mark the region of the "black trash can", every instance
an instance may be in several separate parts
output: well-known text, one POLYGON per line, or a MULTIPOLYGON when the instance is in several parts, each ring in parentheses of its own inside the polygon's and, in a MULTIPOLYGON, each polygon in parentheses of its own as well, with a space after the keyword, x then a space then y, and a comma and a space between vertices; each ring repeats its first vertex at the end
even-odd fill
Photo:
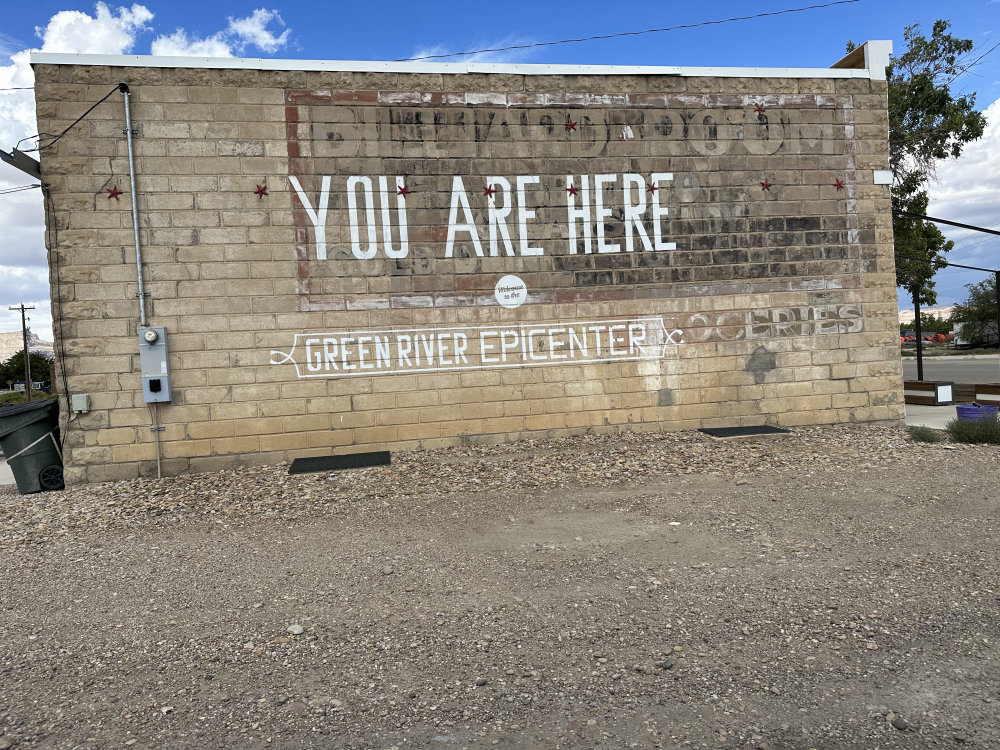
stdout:
POLYGON ((57 399, 27 403, 0 409, 0 446, 12 471, 19 493, 26 494, 47 490, 64 489, 63 470, 58 426, 59 404, 57 399))

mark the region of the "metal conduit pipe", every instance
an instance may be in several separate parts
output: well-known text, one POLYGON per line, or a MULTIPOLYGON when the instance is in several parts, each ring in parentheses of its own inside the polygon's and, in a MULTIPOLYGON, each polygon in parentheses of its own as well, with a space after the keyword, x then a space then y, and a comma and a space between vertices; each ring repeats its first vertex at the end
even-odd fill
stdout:
POLYGON ((145 295, 142 268, 142 261, 139 229, 133 144, 133 132, 130 113, 130 92, 128 84, 121 82, 118 87, 124 98, 125 131, 127 146, 131 199, 131 207, 137 271, 138 291, 140 318, 140 326, 145 327, 147 324, 145 310, 145 295))
MULTIPOLYGON (((140 320, 140 327, 145 328, 147 324, 145 308, 145 294, 142 269, 143 269, 139 228, 133 140, 133 131, 130 110, 130 93, 129 86, 123 82, 118 87, 123 96, 125 119, 125 133, 127 144, 134 244, 136 255, 136 263, 140 320)), ((153 424, 151 428, 155 435, 157 478, 161 478, 161 448, 159 434, 158 404, 154 403, 151 406, 153 424)))

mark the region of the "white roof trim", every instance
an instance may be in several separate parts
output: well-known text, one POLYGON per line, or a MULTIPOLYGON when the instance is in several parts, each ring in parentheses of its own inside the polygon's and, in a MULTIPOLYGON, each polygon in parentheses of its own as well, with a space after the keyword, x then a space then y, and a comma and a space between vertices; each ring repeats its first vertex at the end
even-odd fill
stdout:
POLYGON ((874 78, 873 72, 865 69, 801 68, 689 67, 667 66, 586 65, 431 62, 289 60, 251 58, 179 57, 161 56, 31 53, 30 64, 127 67, 223 69, 242 69, 272 71, 323 71, 456 74, 477 73, 535 75, 637 75, 720 77, 785 78, 874 78))

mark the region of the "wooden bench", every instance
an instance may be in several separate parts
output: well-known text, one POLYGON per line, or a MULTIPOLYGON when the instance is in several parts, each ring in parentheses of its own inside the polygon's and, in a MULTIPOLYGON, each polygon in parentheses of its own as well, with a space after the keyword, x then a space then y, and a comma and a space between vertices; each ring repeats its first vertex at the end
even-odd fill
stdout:
POLYGON ((904 381, 904 403, 916 405, 950 405, 954 403, 954 383, 945 381, 904 381))
POLYGON ((981 405, 995 405, 1000 406, 1000 384, 977 384, 975 387, 975 393, 974 400, 981 405))

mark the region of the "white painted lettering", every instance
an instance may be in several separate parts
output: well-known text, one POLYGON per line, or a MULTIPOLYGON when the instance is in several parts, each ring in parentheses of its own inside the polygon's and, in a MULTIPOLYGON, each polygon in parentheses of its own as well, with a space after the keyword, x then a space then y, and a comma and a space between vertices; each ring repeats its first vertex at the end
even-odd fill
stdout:
POLYGON ((393 259, 403 258, 408 255, 408 231, 405 201, 405 183, 402 177, 395 177, 397 218, 399 226, 399 240, 400 246, 398 250, 393 247, 387 179, 385 176, 379 176, 380 201, 383 235, 383 249, 386 256, 393 259))
POLYGON ((633 252, 634 248, 633 228, 638 235, 645 251, 652 251, 653 247, 643 224, 642 215, 646 210, 646 201, 647 185, 642 176, 637 174, 624 174, 623 178, 624 192, 624 225, 626 252, 633 252), (632 199, 633 190, 637 193, 637 202, 633 204, 632 199))
POLYGON ((368 336, 360 336, 357 338, 358 354, 358 367, 361 369, 374 369, 375 365, 370 362, 366 363, 366 358, 370 352, 366 342, 371 341, 372 337, 368 336))
POLYGON ((311 372, 317 372, 321 370, 323 360, 320 351, 313 351, 313 347, 319 344, 320 340, 316 338, 308 338, 305 340, 306 358, 307 369, 311 372))
POLYGON ((519 338, 517 331, 511 330, 504 330, 500 332, 500 348, 502 361, 506 362, 508 352, 516 349, 519 342, 519 338))
POLYGON ((594 194, 595 210, 595 219, 597 234, 597 247, 598 253, 616 253, 621 251, 620 245, 605 243, 605 219, 612 218, 612 209, 604 207, 604 194, 605 184, 614 184, 617 180, 617 175, 603 174, 597 174, 595 178, 594 194))
POLYGON ((601 342, 601 338, 600 334, 603 329, 602 326, 591 326, 586 329, 594 333, 596 356, 600 356, 602 351, 601 342))
POLYGON ((317 259, 322 260, 327 259, 326 226, 331 180, 330 176, 322 176, 321 187, 317 210, 314 209, 296 177, 290 175, 289 180, 299 200, 306 212, 308 217, 313 224, 314 228, 317 259))
POLYGON ((628 350, 630 354, 634 354, 639 346, 645 343, 646 337, 646 331, 645 326, 640 323, 630 323, 628 326, 628 350))
POLYGON ((454 336, 454 344, 456 364, 468 364, 468 360, 465 354, 468 344, 467 334, 463 332, 457 332, 454 336))
POLYGON ((412 367, 412 363, 409 356, 413 347, 411 337, 401 333, 397 338, 397 350, 399 365, 401 368, 404 364, 408 367, 412 367))
POLYGON ((584 251, 587 255, 592 253, 591 219, 590 204, 590 175, 581 175, 578 183, 573 176, 567 176, 567 203, 569 238, 569 254, 577 254, 577 221, 581 222, 583 230, 584 251), (581 203, 580 209, 576 207, 576 193, 580 193, 581 203))
POLYGON ((543 248, 530 245, 527 228, 527 220, 535 218, 536 212, 528 208, 526 194, 526 186, 530 184, 539 184, 540 178, 536 176, 517 176, 516 181, 518 208, 518 217, 520 252, 522 256, 536 256, 544 254, 543 248))
POLYGON ((416 361, 417 365, 421 364, 420 354, 422 349, 428 365, 433 365, 434 361, 434 338, 432 334, 417 334, 415 337, 415 347, 417 351, 416 361))
POLYGON ((652 192, 651 203, 651 208, 653 228, 653 251, 664 251, 676 249, 676 243, 663 241, 662 219, 668 215, 668 209, 661 206, 660 198, 661 188, 660 183, 664 181, 673 181, 673 173, 653 173, 650 179, 651 185, 658 188, 652 192))
POLYGON ((375 211, 372 182, 368 176, 350 176, 347 181, 348 214, 350 231, 352 254, 361 261, 373 258, 377 251, 377 240, 375 218, 375 211), (359 184, 363 189, 368 246, 362 251, 360 237, 360 226, 357 208, 357 188, 359 184))
POLYGON ((336 338, 324 338, 323 343, 325 363, 327 370, 336 370, 338 369, 336 357, 337 359, 338 343, 336 338))
MULTIPOLYGON (((502 328, 463 326, 439 329, 431 328, 400 331, 364 331, 306 334, 296 334, 296 342, 304 351, 297 360, 292 353, 271 352, 285 355, 279 360, 272 358, 271 365, 292 361, 299 377, 312 378, 416 372, 442 372, 482 368, 540 366, 553 364, 653 359, 663 356, 665 346, 683 343, 680 330, 667 328, 662 317, 642 317, 622 320, 602 320, 572 323, 559 322, 511 323, 502 328), (479 347, 475 357, 468 356, 471 339, 479 338, 479 347)), ((789 308, 799 322, 805 321, 807 316, 821 316, 832 323, 841 311, 833 305, 820 308, 789 308)), ((704 314, 710 336, 723 337, 725 324, 734 319, 743 320, 737 313, 726 312, 710 318, 704 314)))
POLYGON ((451 196, 446 243, 445 257, 450 258, 454 256, 454 246, 457 232, 469 232, 476 255, 480 258, 484 255, 478 232, 461 176, 454 176, 451 196), (463 213, 463 223, 458 223, 458 210, 460 206, 463 213))
POLYGON ((608 330, 609 348, 609 355, 614 356, 621 356, 627 352, 617 349, 616 348, 616 344, 624 343, 624 337, 619 337, 615 335, 615 331, 618 330, 625 331, 626 327, 625 325, 611 325, 608 330))
POLYGON ((546 333, 545 329, 537 328, 529 329, 525 338, 527 339, 527 349, 529 358, 536 361, 548 359, 544 354, 540 355, 536 354, 533 338, 536 335, 543 335, 546 333))
POLYGON ((497 363, 501 360, 497 357, 488 357, 487 352, 496 350, 496 346, 492 344, 487 344, 486 340, 488 336, 497 336, 498 332, 494 330, 484 330, 480 332, 480 345, 481 359, 483 363, 497 363))
POLYGON ((691 328, 695 329, 694 342, 706 342, 712 337, 713 331, 713 321, 711 317, 704 313, 696 313, 689 318, 685 331, 691 328))
POLYGON ((376 366, 380 368, 384 367, 391 368, 391 356, 388 336, 375 336, 374 340, 376 360, 376 366))
POLYGON ((446 359, 445 356, 448 352, 448 345, 445 340, 450 337, 446 334, 442 333, 437 336, 437 351, 439 364, 442 366, 450 365, 454 362, 450 359, 446 359))
POLYGON ((730 311, 719 315, 716 322, 716 334, 720 340, 727 341, 734 341, 743 339, 746 334, 745 328, 742 324, 744 319, 740 313, 730 311), (732 333, 727 333, 726 326, 733 327, 732 333))
POLYGON ((549 328, 547 333, 549 346, 549 356, 553 359, 566 359, 569 355, 565 352, 560 353, 556 350, 566 347, 566 340, 556 340, 556 334, 564 333, 566 328, 549 328))
POLYGON ((510 215, 513 205, 513 199, 511 193, 511 184, 506 178, 494 176, 488 178, 486 185, 494 188, 494 194, 488 197, 488 228, 490 248, 490 255, 494 257, 498 256, 498 235, 502 240, 505 253, 510 257, 516 254, 507 228, 506 219, 510 215), (502 208, 499 204, 499 196, 502 192, 504 199, 502 208))
POLYGON ((352 353, 349 347, 354 340, 353 338, 348 337, 346 338, 342 338, 340 342, 341 350, 341 362, 343 370, 352 370, 357 369, 357 365, 347 362, 352 353))
POLYGON ((586 333, 584 332, 582 336, 580 334, 576 329, 572 327, 568 329, 569 337, 569 348, 571 357, 575 355, 576 351, 580 352, 582 356, 588 356, 588 347, 586 341, 586 333))

